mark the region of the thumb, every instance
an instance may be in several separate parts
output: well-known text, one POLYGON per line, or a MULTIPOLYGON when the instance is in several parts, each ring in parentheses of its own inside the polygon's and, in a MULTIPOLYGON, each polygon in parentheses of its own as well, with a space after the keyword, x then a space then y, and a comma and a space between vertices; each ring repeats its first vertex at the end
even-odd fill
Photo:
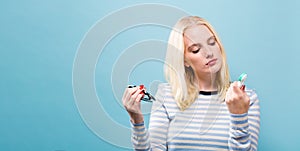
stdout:
POLYGON ((233 86, 232 88, 234 93, 241 93, 241 89, 238 85, 238 82, 236 82, 233 86))

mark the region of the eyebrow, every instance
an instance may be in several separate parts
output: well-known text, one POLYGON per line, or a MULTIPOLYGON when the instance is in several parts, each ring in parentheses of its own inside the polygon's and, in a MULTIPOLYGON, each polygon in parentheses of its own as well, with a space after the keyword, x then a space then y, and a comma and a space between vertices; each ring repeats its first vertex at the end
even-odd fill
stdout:
MULTIPOLYGON (((196 46, 201 47, 201 44, 199 43, 194 43, 188 47, 187 50, 191 51, 190 50, 191 48, 196 46)), ((215 39, 216 39, 214 35, 212 36, 207 39, 207 43, 209 43, 210 40, 215 39)))

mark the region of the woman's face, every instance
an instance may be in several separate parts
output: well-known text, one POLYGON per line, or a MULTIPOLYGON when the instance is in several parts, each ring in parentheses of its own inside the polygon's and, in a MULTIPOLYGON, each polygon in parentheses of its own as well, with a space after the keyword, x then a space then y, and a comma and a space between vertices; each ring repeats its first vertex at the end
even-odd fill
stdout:
POLYGON ((185 52, 184 57, 185 55, 185 66, 189 67, 190 66, 198 76, 217 73, 220 69, 222 64, 222 59, 220 47, 211 31, 204 25, 195 25, 185 30, 184 35, 185 52))

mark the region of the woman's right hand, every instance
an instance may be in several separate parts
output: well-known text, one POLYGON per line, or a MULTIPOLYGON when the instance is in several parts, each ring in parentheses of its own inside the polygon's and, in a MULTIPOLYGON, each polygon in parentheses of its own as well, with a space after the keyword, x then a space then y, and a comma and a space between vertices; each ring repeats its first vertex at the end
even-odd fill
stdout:
POLYGON ((133 124, 137 124, 142 123, 144 122, 144 118, 142 114, 141 108, 141 104, 140 104, 142 96, 144 95, 143 90, 138 87, 134 87, 132 88, 126 88, 123 95, 122 99, 123 105, 127 111, 131 119, 130 119, 133 124))

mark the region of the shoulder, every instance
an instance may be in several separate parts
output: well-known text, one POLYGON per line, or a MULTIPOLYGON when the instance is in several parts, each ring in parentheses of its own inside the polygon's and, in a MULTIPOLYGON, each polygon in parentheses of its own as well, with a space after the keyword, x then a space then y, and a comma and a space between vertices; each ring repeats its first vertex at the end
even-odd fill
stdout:
POLYGON ((178 106, 177 105, 176 101, 173 96, 172 93, 171 85, 168 83, 160 83, 158 86, 158 88, 155 97, 157 101, 155 101, 155 104, 161 104, 165 109, 170 118, 174 116, 179 110, 178 106))
POLYGON ((160 83, 158 86, 156 94, 156 98, 157 97, 162 101, 165 103, 175 103, 175 100, 172 94, 172 90, 170 84, 168 83, 160 83))
POLYGON ((164 96, 171 94, 171 91, 172 93, 171 87, 169 83, 160 83, 157 88, 156 94, 163 97, 164 96))
POLYGON ((172 91, 171 90, 171 85, 168 83, 160 83, 158 86, 158 90, 172 91))

